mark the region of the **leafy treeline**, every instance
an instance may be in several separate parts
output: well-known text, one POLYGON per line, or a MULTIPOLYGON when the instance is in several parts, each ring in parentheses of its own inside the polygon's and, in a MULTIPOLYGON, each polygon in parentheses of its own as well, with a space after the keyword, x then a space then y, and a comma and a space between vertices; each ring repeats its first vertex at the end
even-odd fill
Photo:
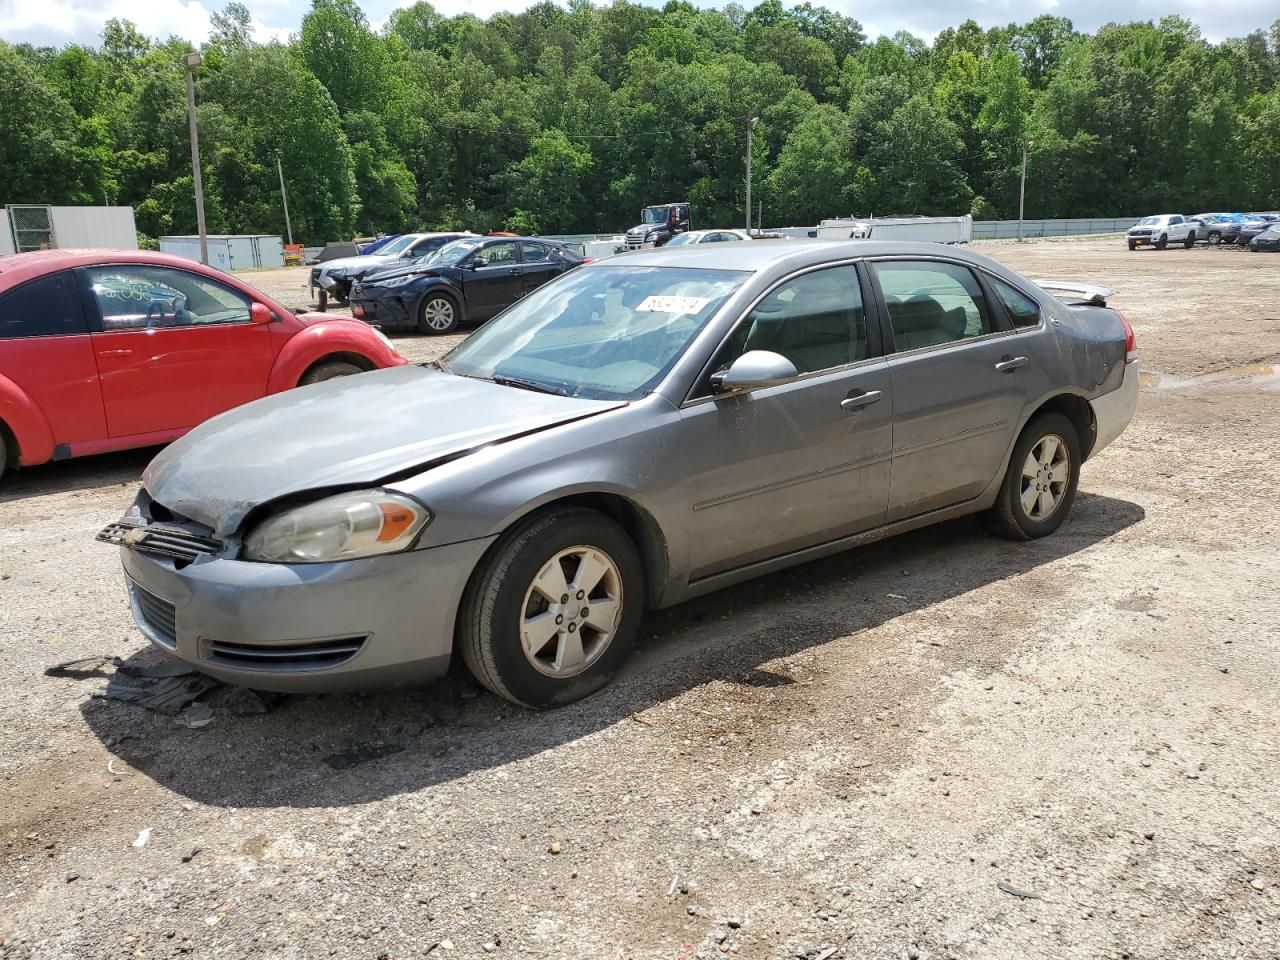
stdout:
MULTIPOLYGON (((660 10, 620 0, 607 7, 571 0, 567 9, 545 1, 517 15, 443 17, 426 1, 398 11, 377 31, 352 0, 316 0, 289 45, 253 43, 248 9, 234 2, 216 16, 196 82, 210 231, 282 233, 275 156, 282 156, 296 235, 308 243, 405 228, 509 228, 527 232, 613 231, 634 221, 642 204, 688 198, 702 225, 737 225, 743 218, 745 120, 759 117, 752 163, 767 223, 805 224, 839 214, 972 213, 981 218, 1016 215, 1022 144, 1030 140, 1027 216, 1122 215, 1164 210, 1273 209, 1280 203, 1280 21, 1245 38, 1212 45, 1185 19, 1106 26, 1090 37, 1055 16, 986 31, 970 20, 944 32, 930 45, 905 33, 868 42, 858 21, 807 2, 786 10, 778 0, 711 11, 673 0, 660 10)), ((149 40, 129 22, 110 21, 98 49, 72 45, 59 50, 0 44, 0 202, 121 203, 135 206, 140 231, 151 236, 195 230, 181 55, 192 48, 185 40, 149 40)))

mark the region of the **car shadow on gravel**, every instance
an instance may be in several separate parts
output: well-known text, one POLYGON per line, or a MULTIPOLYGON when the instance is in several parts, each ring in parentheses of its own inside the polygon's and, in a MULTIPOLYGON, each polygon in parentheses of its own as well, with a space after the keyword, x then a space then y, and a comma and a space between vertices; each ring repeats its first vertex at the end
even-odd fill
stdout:
MULTIPOLYGON (((148 447, 42 464, 7 473, 0 481, 0 504, 38 496, 63 494, 83 490, 100 490, 113 483, 133 485, 140 483, 143 470, 161 447, 148 447)), ((121 511, 129 504, 125 497, 120 503, 121 511)))
MULTIPOLYGON (((541 714, 520 709, 480 689, 459 665, 449 676, 424 688, 373 693, 291 697, 265 715, 219 715, 202 730, 182 729, 169 717, 105 699, 88 699, 80 707, 87 724, 119 761, 191 801, 234 807, 329 807, 374 801, 462 778, 472 772, 502 767, 601 731, 711 681, 722 680, 744 685, 741 697, 766 696, 749 688, 787 686, 788 677, 765 666, 776 659, 844 637, 1076 554, 1116 535, 1145 518, 1143 509, 1133 502, 1080 493, 1071 519, 1052 537, 1024 544, 990 538, 972 518, 949 522, 818 561, 648 615, 639 650, 613 684, 583 702, 541 714)), ((1015 630, 1010 657, 1021 653, 1035 639, 1018 640, 1015 630)), ((143 646, 130 660, 154 661, 155 651, 143 646)), ((849 709, 877 710, 871 703, 849 709)))

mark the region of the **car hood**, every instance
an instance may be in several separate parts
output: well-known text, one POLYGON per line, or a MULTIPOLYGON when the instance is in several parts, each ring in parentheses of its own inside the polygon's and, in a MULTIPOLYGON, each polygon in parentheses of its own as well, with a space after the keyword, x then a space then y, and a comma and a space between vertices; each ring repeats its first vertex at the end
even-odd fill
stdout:
POLYGON ((342 258, 328 261, 320 266, 323 272, 330 273, 347 269, 373 269, 398 263, 402 258, 398 255, 373 254, 342 258))
POLYGON ((662 231, 667 229, 666 225, 662 224, 650 224, 640 223, 628 229, 626 232, 651 232, 662 231))
POLYGON ((624 402, 591 400, 543 394, 445 373, 433 368, 407 365, 323 382, 252 402, 209 420, 166 448, 147 467, 142 482, 152 498, 168 509, 213 529, 218 537, 232 534, 254 507, 291 494, 372 485, 490 445, 624 406, 624 402))
POLYGON ((396 266, 390 269, 382 270, 366 275, 360 283, 365 286, 405 276, 441 276, 442 270, 418 264, 412 264, 403 266, 396 266))

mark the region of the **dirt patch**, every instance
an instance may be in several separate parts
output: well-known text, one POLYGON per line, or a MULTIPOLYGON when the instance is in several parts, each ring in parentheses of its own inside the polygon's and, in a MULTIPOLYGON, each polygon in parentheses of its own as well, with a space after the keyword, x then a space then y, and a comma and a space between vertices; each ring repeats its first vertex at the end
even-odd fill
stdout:
MULTIPOLYGON (((263 714, 223 715, 197 731, 125 704, 93 698, 107 671, 73 661, 135 655, 146 645, 129 620, 116 556, 91 538, 129 502, 149 451, 27 469, 0 485, 0 717, 1 957, 352 957, 857 958, 1275 958, 1280 918, 1279 738, 1280 597, 1280 394, 1261 370, 1280 353, 1274 257, 1204 248, 1130 253, 1111 240, 984 248, 1029 276, 1106 283, 1136 326, 1146 378, 1134 427, 1086 467, 1073 516, 1055 537, 1024 545, 990 539, 968 520, 917 532, 650 615, 639 652, 617 683, 589 701, 547 714, 528 714, 483 693, 460 672, 426 689, 289 699, 263 714)), ((248 277, 293 306, 305 298, 305 272, 273 271, 248 277)), ((452 338, 397 337, 405 354, 426 360, 452 338)))

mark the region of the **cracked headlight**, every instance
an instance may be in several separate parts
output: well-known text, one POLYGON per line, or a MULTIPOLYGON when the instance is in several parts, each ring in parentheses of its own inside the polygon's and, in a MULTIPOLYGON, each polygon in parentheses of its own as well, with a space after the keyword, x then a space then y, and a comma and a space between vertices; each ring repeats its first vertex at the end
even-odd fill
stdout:
POLYGON ((279 563, 314 563, 347 560, 402 551, 408 548, 432 516, 427 509, 407 496, 382 490, 367 490, 340 494, 282 512, 258 524, 246 539, 243 555, 246 560, 279 563))

